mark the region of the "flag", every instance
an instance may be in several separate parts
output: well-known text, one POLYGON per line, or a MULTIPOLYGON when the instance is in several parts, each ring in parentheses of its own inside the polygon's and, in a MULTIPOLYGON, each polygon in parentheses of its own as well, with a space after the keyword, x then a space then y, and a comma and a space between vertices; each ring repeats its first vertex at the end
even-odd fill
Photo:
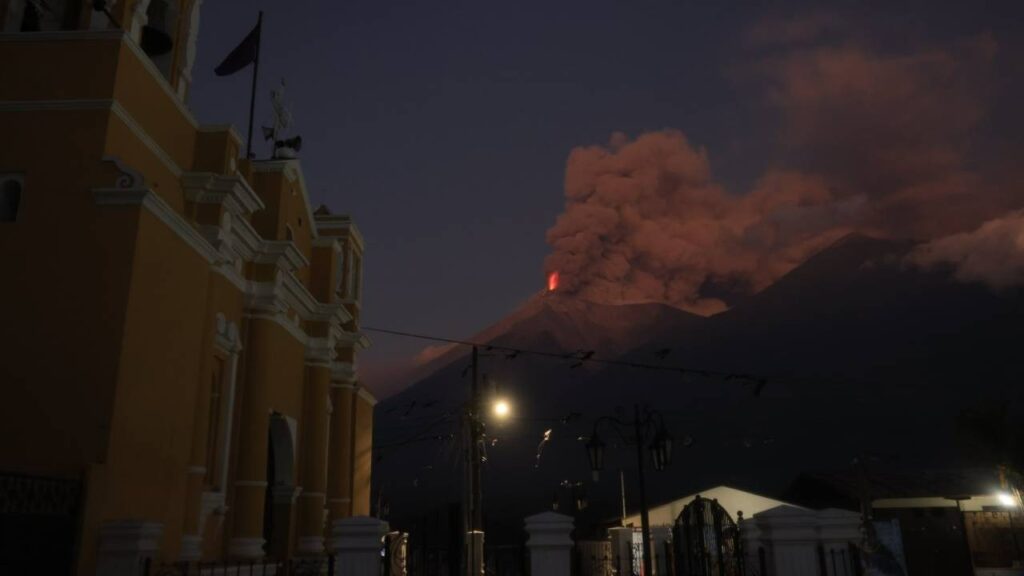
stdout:
POLYGON ((254 28, 239 45, 235 47, 215 70, 216 75, 221 76, 226 76, 236 73, 257 60, 260 40, 261 28, 261 19, 254 28))

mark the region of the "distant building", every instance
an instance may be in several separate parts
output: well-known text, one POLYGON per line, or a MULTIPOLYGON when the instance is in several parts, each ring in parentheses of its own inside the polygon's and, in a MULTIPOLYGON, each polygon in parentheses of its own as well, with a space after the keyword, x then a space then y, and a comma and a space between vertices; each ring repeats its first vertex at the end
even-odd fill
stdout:
POLYGON ((296 160, 252 161, 241 159, 241 139, 230 126, 199 126, 187 107, 201 0, 121 0, 106 3, 122 30, 83 0, 0 0, 0 263, 0 423, 0 574, 27 565, 37 574, 111 572, 110 562, 138 562, 131 554, 151 556, 157 561, 279 558, 323 553, 325 529, 333 519, 369 514, 373 396, 360 386, 355 371, 357 352, 369 344, 359 331, 363 240, 350 218, 311 208, 301 167, 296 160))
MULTIPOLYGON (((857 550, 861 540, 860 515, 850 511, 831 508, 814 510, 727 486, 719 486, 651 508, 649 512, 655 576, 669 574, 745 574, 761 576, 854 576, 859 562, 857 550)), ((618 574, 641 574, 640 554, 642 550, 641 517, 637 514, 625 517, 622 528, 610 528, 612 565, 616 566, 618 574)))
POLYGON ((1024 575, 1024 518, 1018 501, 1002 483, 997 470, 993 468, 934 471, 892 472, 872 470, 863 483, 852 473, 817 473, 801 475, 786 494, 788 499, 810 506, 833 506, 855 509, 859 507, 860 494, 867 492, 872 500, 873 515, 876 521, 895 521, 899 527, 909 575, 950 576, 972 574, 1024 575))

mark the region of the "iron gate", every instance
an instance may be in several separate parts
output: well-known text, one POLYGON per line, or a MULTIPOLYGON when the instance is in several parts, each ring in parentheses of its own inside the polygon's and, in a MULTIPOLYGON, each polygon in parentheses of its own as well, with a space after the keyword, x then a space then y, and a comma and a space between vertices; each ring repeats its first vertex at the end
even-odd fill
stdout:
POLYGON ((731 518, 726 510, 715 500, 709 500, 697 496, 694 501, 687 505, 676 519, 673 528, 673 539, 675 550, 675 576, 743 576, 743 554, 738 526, 731 518))

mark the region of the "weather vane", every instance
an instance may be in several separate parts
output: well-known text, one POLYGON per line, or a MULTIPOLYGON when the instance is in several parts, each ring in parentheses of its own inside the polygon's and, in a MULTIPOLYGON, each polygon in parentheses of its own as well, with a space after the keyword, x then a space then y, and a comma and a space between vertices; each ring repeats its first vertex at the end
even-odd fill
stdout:
POLYGON ((302 136, 298 135, 285 139, 282 135, 291 127, 293 118, 290 110, 284 100, 285 82, 283 78, 278 86, 271 91, 271 103, 273 111, 272 126, 262 126, 263 135, 265 139, 273 142, 273 159, 293 159, 297 157, 297 153, 301 150, 302 142, 302 136))

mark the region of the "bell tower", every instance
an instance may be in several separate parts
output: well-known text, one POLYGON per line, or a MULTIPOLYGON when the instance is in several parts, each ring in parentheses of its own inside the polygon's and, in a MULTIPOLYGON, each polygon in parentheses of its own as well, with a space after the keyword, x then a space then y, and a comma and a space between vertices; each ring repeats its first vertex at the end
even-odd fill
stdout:
POLYGON ((195 62, 200 12, 203 0, 48 0, 44 2, 29 0, 0 0, 0 31, 5 33, 20 32, 25 33, 82 30, 110 30, 123 29, 142 50, 179 99, 186 101, 192 81, 192 70, 195 62))

